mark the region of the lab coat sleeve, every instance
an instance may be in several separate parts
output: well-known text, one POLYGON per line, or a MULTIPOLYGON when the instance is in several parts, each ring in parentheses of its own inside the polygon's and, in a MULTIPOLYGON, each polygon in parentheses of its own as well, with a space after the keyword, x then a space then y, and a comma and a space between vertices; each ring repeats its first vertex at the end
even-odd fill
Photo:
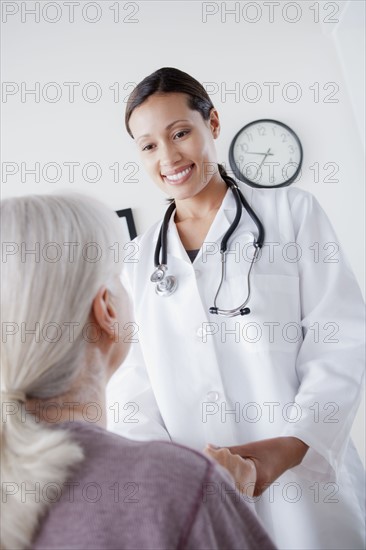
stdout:
POLYGON ((291 207, 296 239, 301 251, 301 258, 298 263, 300 287, 302 330, 304 338, 297 359, 296 369, 300 384, 293 410, 295 422, 287 422, 282 435, 298 437, 310 446, 301 464, 293 470, 310 480, 336 481, 349 440, 351 427, 361 399, 364 374, 364 306, 360 288, 339 244, 337 237, 326 215, 315 198, 310 194, 301 192, 296 195, 291 207))
POLYGON ((154 440, 171 440, 162 418, 151 386, 142 355, 139 342, 131 345, 130 351, 126 359, 109 381, 107 388, 107 428, 111 431, 128 438, 141 441, 154 440))
MULTIPOLYGON (((171 441, 158 407, 150 381, 137 333, 137 335, 131 337, 130 350, 124 362, 112 376, 107 387, 107 426, 109 430, 127 438, 143 441, 150 440, 166 440, 171 441)), ((126 265, 122 272, 121 280, 132 301, 131 294, 131 274, 132 266, 126 265)))

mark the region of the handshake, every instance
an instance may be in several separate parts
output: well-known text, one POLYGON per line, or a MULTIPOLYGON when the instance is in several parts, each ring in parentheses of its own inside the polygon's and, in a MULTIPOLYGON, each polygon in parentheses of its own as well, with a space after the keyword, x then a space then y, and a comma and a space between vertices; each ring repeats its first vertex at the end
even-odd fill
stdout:
POLYGON ((308 449, 308 445, 301 440, 295 437, 277 437, 253 442, 241 445, 228 447, 216 447, 210 444, 206 446, 203 452, 212 458, 229 471, 237 484, 238 482, 240 492, 249 497, 255 497, 259 496, 280 476, 287 470, 300 464, 308 449))
POLYGON ((205 448, 203 452, 216 461, 228 471, 234 479, 237 487, 242 494, 250 497, 254 496, 255 487, 257 479, 257 472, 255 462, 249 458, 244 458, 237 454, 232 454, 228 447, 215 447, 209 444, 205 448))

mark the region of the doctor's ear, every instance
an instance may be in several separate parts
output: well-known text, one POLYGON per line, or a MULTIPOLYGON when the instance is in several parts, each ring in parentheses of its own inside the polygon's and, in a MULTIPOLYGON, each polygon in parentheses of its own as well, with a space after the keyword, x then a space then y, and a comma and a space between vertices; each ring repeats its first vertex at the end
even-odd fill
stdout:
POLYGON ((100 327, 110 338, 114 338, 114 325, 117 321, 117 315, 116 310, 112 304, 111 295, 110 291, 103 285, 98 291, 93 301, 92 308, 95 320, 100 327))
POLYGON ((216 109, 212 108, 210 112, 210 116, 209 123, 213 138, 216 140, 220 133, 220 122, 218 113, 216 109))

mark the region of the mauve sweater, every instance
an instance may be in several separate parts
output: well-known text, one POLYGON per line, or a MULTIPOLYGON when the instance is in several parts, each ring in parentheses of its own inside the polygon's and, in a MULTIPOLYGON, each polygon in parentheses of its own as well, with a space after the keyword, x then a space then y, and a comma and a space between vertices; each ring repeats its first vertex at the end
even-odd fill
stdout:
POLYGON ((61 429, 67 428, 84 449, 85 460, 75 471, 69 482, 62 485, 62 492, 51 506, 41 525, 32 545, 33 550, 90 549, 156 549, 166 550, 173 549, 234 549, 273 550, 274 546, 245 500, 234 489, 235 485, 230 476, 225 470, 203 454, 177 444, 161 441, 145 442, 133 441, 111 433, 96 425, 85 422, 65 422, 56 426, 61 429))

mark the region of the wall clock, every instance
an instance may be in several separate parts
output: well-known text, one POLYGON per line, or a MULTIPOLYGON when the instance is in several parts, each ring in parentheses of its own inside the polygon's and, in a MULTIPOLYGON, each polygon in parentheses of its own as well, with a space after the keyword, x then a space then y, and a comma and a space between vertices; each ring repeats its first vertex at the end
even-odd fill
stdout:
POLYGON ((253 187, 265 187, 269 188, 286 186, 295 181, 301 170, 303 155, 302 145, 297 135, 290 127, 283 123, 272 119, 260 119, 247 124, 236 134, 231 143, 229 153, 229 162, 236 178, 253 187))

